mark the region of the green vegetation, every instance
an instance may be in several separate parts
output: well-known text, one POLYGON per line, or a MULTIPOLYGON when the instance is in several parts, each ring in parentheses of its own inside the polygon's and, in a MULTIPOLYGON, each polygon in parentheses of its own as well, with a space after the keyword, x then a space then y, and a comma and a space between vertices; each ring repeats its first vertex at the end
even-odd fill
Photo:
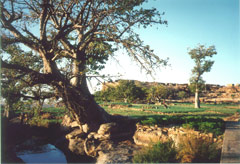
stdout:
POLYGON ((157 85, 152 87, 147 90, 147 98, 149 102, 159 102, 163 99, 169 99, 175 97, 174 94, 175 90, 173 88, 164 86, 165 85, 157 85))
POLYGON ((144 89, 138 86, 131 80, 119 80, 119 85, 115 86, 116 87, 108 86, 106 90, 96 92, 94 95, 95 96, 95 100, 100 101, 118 101, 127 103, 132 102, 135 100, 142 100, 146 97, 146 93, 144 89))
POLYGON ((195 63, 194 69, 193 67, 192 72, 192 73, 190 81, 192 85, 196 88, 194 88, 195 92, 195 108, 200 108, 199 92, 201 91, 200 86, 204 84, 206 82, 202 79, 202 75, 206 72, 210 72, 211 68, 215 61, 209 60, 206 58, 211 58, 212 56, 217 54, 215 47, 215 46, 206 47, 203 45, 199 45, 199 46, 193 49, 189 49, 191 50, 188 52, 192 60, 193 59, 195 63))
POLYGON ((225 125, 224 121, 220 119, 210 119, 204 122, 200 121, 202 122, 195 121, 189 122, 182 125, 185 128, 193 129, 201 132, 208 133, 213 133, 215 137, 216 136, 221 135, 224 133, 225 125))
POLYGON ((232 115, 238 111, 240 107, 237 105, 217 104, 218 105, 208 104, 202 104, 202 108, 198 109, 195 109, 191 103, 175 103, 174 106, 170 104, 168 109, 165 109, 164 106, 160 105, 156 105, 150 104, 151 105, 143 104, 138 104, 120 103, 116 102, 112 103, 105 103, 101 102, 100 105, 110 113, 113 114, 117 114, 126 115, 134 117, 140 117, 144 115, 148 116, 149 115, 165 115, 170 114, 180 116, 190 115, 205 116, 219 117, 221 118, 226 117, 232 115), (111 105, 119 105, 119 108, 110 108, 111 105))
POLYGON ((169 162, 176 162, 176 156, 177 152, 175 147, 174 146, 174 142, 172 141, 167 141, 169 142, 161 143, 159 142, 155 144, 136 154, 133 159, 133 163, 152 163, 169 162))
POLYGON ((185 91, 178 91, 172 87, 157 84, 148 88, 144 86, 140 83, 138 83, 132 80, 119 80, 117 85, 115 86, 110 85, 106 85, 106 88, 101 91, 95 92, 94 96, 96 101, 113 102, 126 102, 130 103, 137 102, 145 103, 160 102, 166 99, 178 99, 187 98, 189 95, 189 93, 185 91))
POLYGON ((166 125, 175 124, 183 126, 184 128, 193 129, 201 132, 208 133, 213 133, 215 137, 216 136, 221 135, 224 133, 225 124, 223 120, 219 118, 210 117, 196 116, 181 116, 183 117, 175 116, 153 116, 151 117, 143 117, 140 122, 141 124, 146 125, 161 125, 159 126, 166 125))
POLYGON ((189 103, 179 103, 172 106, 168 109, 166 109, 162 106, 158 105, 136 104, 120 103, 100 103, 101 106, 105 108, 105 110, 112 114, 117 114, 129 116, 138 119, 140 124, 147 125, 154 125, 165 126, 173 124, 176 125, 206 133, 213 133, 214 136, 218 136, 224 133, 225 124, 222 118, 228 117, 233 115, 240 110, 238 105, 233 105, 220 104, 216 105, 208 104, 203 104, 201 109, 196 109, 189 103))
POLYGON ((49 108, 43 108, 42 112, 38 115, 34 115, 30 116, 29 120, 26 122, 31 126, 48 127, 52 124, 57 124, 62 122, 62 119, 64 115, 65 115, 67 111, 63 108, 55 108, 51 107, 49 108))
POLYGON ((178 147, 176 148, 174 143, 172 142, 174 141, 168 141, 163 143, 159 142, 153 145, 143 149, 143 150, 135 154, 133 159, 133 163, 164 163, 162 162, 169 163, 176 162, 187 163, 198 162, 203 163, 203 162, 207 163, 212 162, 218 163, 221 161, 219 161, 221 153, 221 148, 217 146, 217 144, 212 142, 208 139, 197 138, 194 136, 187 136, 180 139, 180 143, 178 147))

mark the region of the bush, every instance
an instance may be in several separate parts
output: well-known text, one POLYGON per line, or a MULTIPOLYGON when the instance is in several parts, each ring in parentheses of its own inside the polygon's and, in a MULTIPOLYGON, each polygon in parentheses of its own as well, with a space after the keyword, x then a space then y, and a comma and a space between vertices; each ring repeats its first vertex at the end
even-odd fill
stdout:
POLYGON ((219 163, 220 161, 221 152, 221 148, 218 148, 217 144, 212 142, 210 138, 204 138, 206 139, 198 138, 197 137, 192 135, 193 136, 186 136, 180 139, 180 144, 178 150, 177 159, 181 161, 180 162, 184 163, 188 162, 187 163, 195 162, 204 163, 214 162, 219 163))
POLYGON ((223 134, 224 133, 225 125, 223 120, 219 121, 220 122, 215 122, 213 119, 212 123, 209 119, 208 121, 202 122, 190 122, 183 124, 182 125, 183 128, 192 129, 202 132, 207 133, 212 133, 215 135, 213 136, 218 136, 223 134))
POLYGON ((45 128, 49 127, 49 122, 50 124, 49 120, 45 119, 40 118, 42 117, 36 116, 34 117, 32 117, 28 122, 30 126, 47 127, 45 128))
POLYGON ((140 120, 140 124, 145 125, 153 126, 155 125, 159 125, 163 126, 172 124, 179 125, 183 127, 188 129, 192 129, 205 133, 213 133, 215 137, 216 136, 222 135, 224 133, 225 125, 224 121, 222 119, 218 118, 207 117, 197 116, 186 116, 182 117, 176 116, 153 116, 149 117, 142 117, 140 120))
POLYGON ((174 145, 173 141, 168 141, 164 143, 157 143, 152 146, 147 148, 141 152, 137 153, 139 154, 134 155, 133 162, 134 163, 152 163, 169 162, 176 162, 176 156, 177 152, 174 146, 174 145))

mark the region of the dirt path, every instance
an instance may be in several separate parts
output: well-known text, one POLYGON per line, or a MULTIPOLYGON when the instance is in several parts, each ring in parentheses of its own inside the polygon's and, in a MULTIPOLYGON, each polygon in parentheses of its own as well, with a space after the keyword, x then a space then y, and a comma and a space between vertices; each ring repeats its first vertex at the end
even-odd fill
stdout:
POLYGON ((228 121, 226 125, 226 129, 224 135, 224 139, 223 143, 222 154, 220 163, 240 163, 240 124, 239 120, 238 122, 228 121))

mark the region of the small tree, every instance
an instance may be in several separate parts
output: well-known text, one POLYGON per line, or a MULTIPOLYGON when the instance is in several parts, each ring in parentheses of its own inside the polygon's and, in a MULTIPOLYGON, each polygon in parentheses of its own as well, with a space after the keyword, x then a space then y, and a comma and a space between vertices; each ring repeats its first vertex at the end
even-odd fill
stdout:
POLYGON ((159 86, 154 86, 149 89, 148 91, 148 95, 147 99, 150 101, 156 102, 154 101, 156 101, 160 102, 162 98, 163 99, 167 99, 171 97, 169 96, 173 96, 172 95, 173 90, 170 88, 163 85, 157 85, 159 86))
POLYGON ((199 45, 199 46, 193 49, 190 49, 190 51, 188 53, 193 61, 194 59, 195 64, 194 68, 192 70, 192 75, 190 81, 190 83, 195 85, 195 108, 200 108, 199 94, 200 86, 200 85, 204 83, 204 81, 202 78, 203 73, 206 72, 210 72, 211 68, 214 63, 214 61, 208 60, 205 58, 210 57, 211 57, 216 54, 217 54, 215 47, 216 46, 211 46, 207 48, 203 45, 199 45))
POLYGON ((179 91, 177 94, 177 95, 180 99, 184 99, 188 97, 188 94, 184 91, 179 91))
POLYGON ((130 80, 121 80, 120 79, 119 84, 116 88, 116 96, 121 99, 124 99, 124 102, 131 102, 136 99, 139 98, 137 99, 142 99, 145 95, 142 89, 139 87, 135 85, 134 81, 130 80))

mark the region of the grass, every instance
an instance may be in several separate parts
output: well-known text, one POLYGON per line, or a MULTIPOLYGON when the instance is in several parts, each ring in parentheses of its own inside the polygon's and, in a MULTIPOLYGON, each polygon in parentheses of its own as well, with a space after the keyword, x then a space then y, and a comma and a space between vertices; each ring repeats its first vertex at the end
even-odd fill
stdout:
POLYGON ((188 103, 179 103, 172 106, 168 109, 158 105, 136 104, 132 104, 130 107, 129 104, 119 104, 121 108, 109 108, 110 103, 104 106, 105 110, 111 114, 118 114, 128 116, 139 119, 139 123, 145 125, 151 125, 166 126, 172 124, 182 126, 186 128, 197 130, 206 133, 213 133, 214 136, 218 136, 224 133, 225 124, 222 118, 234 115, 235 113, 240 111, 240 106, 236 105, 216 104, 218 105, 208 104, 201 104, 201 109, 195 109, 194 104, 188 103))
MULTIPOLYGON (((163 106, 150 104, 138 104, 118 103, 120 102, 112 103, 111 102, 105 103, 101 102, 100 104, 108 113, 128 116, 139 119, 142 123, 149 124, 149 125, 155 123, 160 125, 179 124, 190 124, 185 126, 190 128, 197 127, 193 122, 191 123, 191 121, 195 116, 200 118, 193 120, 196 122, 202 122, 203 118, 207 119, 207 122, 211 122, 208 120, 221 119, 225 117, 230 116, 237 112, 240 112, 240 105, 219 104, 215 105, 211 104, 201 104, 201 109, 195 109, 194 104, 190 103, 175 103, 174 106, 169 105, 169 109, 165 109, 163 106), (110 104, 118 105, 121 108, 110 108, 110 104)), ((62 121, 62 117, 68 112, 65 108, 60 108, 51 107, 42 109, 41 114, 50 113, 51 117, 43 119, 51 123, 58 123, 62 121)), ((27 113, 31 113, 32 110, 25 109, 24 112, 27 113)), ((18 116, 22 111, 15 111, 18 116)), ((209 126, 210 128, 211 126, 215 127, 215 125, 209 125, 205 125, 205 127, 209 126)))
POLYGON ((172 162, 176 162, 176 156, 177 152, 175 147, 174 146, 174 142, 172 141, 168 141, 164 143, 159 142, 141 151, 134 155, 133 159, 133 163, 161 163, 172 162))
POLYGON ((137 117, 139 116, 157 114, 155 115, 170 114, 182 116, 185 115, 196 115, 209 116, 213 116, 226 117, 234 114, 235 113, 240 111, 240 106, 238 105, 233 105, 219 104, 215 105, 211 104, 203 104, 202 103, 201 108, 197 109, 194 108, 194 104, 188 103, 179 103, 173 106, 169 106, 169 107, 170 108, 166 109, 162 106, 157 105, 137 104, 132 104, 131 108, 127 106, 130 104, 124 103, 113 103, 115 104, 122 105, 121 109, 114 109, 107 107, 112 103, 108 103, 103 106, 103 104, 99 104, 106 110, 111 114, 118 114, 137 117), (145 111, 141 111, 141 109, 143 110, 145 111), (138 109, 140 110, 135 110, 138 109))

